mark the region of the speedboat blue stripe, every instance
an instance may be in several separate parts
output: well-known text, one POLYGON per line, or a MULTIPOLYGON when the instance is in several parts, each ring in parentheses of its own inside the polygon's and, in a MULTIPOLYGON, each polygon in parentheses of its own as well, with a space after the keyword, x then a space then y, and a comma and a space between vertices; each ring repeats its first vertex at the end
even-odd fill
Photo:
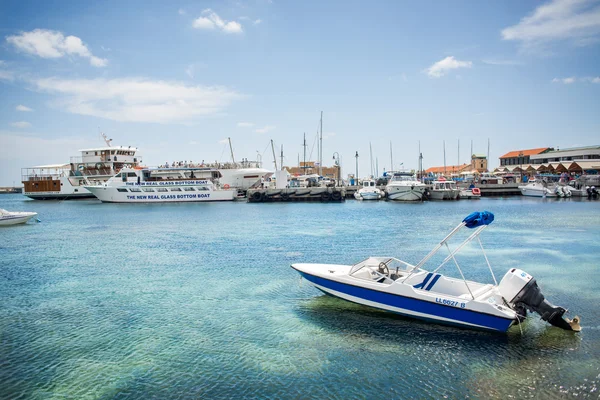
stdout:
POLYGON ((437 274, 430 284, 429 284, 425 290, 428 291, 432 289, 432 288, 441 276, 441 274, 437 274))
POLYGON ((426 285, 433 274, 434 273, 430 273, 432 272, 428 273, 423 281, 419 284, 412 286, 417 289, 422 289, 426 285))
POLYGON ((470 324, 486 329, 504 332, 510 327, 514 320, 461 308, 458 308, 395 294, 388 293, 343 283, 337 282, 298 271, 304 278, 317 285, 348 295, 384 305, 398 308, 428 315, 424 317, 413 315, 403 314, 416 318, 425 319, 430 318, 442 323, 456 324, 473 328, 470 324), (453 321, 447 321, 436 319, 436 317, 449 319, 453 321))

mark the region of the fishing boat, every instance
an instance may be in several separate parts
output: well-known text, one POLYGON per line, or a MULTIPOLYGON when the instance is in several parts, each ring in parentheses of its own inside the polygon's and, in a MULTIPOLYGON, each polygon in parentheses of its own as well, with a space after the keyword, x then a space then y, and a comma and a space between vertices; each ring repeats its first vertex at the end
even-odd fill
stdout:
POLYGON ((546 301, 534 277, 517 268, 511 268, 498 284, 478 235, 495 219, 492 213, 485 211, 471 213, 456 227, 426 256, 416 265, 391 257, 370 257, 354 265, 314 264, 303 263, 290 265, 306 280, 325 293, 348 301, 414 318, 461 327, 503 332, 524 320, 528 310, 538 313, 542 319, 557 327, 567 330, 580 331, 579 316, 570 320, 563 316, 567 310, 546 301), (494 283, 490 284, 471 281, 466 279, 455 257, 456 253, 475 238, 479 243, 494 283), (450 254, 432 271, 423 269, 424 264, 445 246, 450 254), (461 244, 451 251, 447 241, 464 228, 469 228, 474 230, 461 244), (452 278, 438 272, 451 261, 457 267, 461 278, 452 278))
POLYGON ((458 199, 460 191, 454 181, 449 181, 442 177, 438 180, 434 181, 432 187, 429 191, 429 195, 430 199, 435 200, 454 200, 458 199))
POLYGON ((233 201, 237 195, 237 190, 226 187, 221 188, 217 181, 221 177, 219 170, 207 168, 147 168, 137 169, 125 168, 102 185, 85 186, 86 189, 103 202, 122 203, 148 203, 183 202, 233 201))
POLYGON ((37 212, 11 212, 4 209, 0 209, 0 226, 4 226, 20 224, 25 223, 33 217, 37 216, 37 212))
POLYGON ((418 181, 412 173, 404 172, 394 172, 385 189, 387 196, 390 200, 405 201, 421 201, 426 190, 426 185, 418 181))
POLYGON ((384 192, 377 188, 375 180, 367 179, 362 181, 363 185, 359 190, 357 190, 354 194, 355 199, 360 200, 379 200, 384 196, 384 192))

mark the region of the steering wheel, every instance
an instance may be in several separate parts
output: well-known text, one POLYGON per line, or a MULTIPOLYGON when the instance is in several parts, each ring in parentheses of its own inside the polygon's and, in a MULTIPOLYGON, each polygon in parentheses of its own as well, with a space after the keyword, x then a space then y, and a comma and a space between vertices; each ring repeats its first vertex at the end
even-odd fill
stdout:
POLYGON ((389 276, 389 269, 386 263, 385 262, 381 262, 378 267, 378 272, 384 275, 389 276))

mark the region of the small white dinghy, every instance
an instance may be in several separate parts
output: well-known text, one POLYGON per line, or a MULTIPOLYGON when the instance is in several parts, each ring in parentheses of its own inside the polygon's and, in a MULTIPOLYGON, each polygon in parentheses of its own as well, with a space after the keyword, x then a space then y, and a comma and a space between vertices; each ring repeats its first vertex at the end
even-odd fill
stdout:
POLYGON ((4 209, 0 209, 0 226, 16 225, 17 224, 26 223, 30 219, 38 215, 36 212, 10 212, 4 209))
POLYGON ((523 321, 528 310, 538 313, 542 319, 562 329, 577 331, 581 330, 578 316, 570 320, 562 316, 567 311, 546 301, 534 278, 520 269, 511 268, 498 285, 485 252, 483 253, 495 284, 487 284, 466 280, 454 255, 471 241, 477 239, 483 251, 479 235, 495 219, 492 213, 485 211, 471 213, 424 258, 416 266, 392 257, 371 257, 354 265, 312 264, 296 264, 290 265, 304 278, 323 292, 352 302, 420 319, 469 328, 506 332, 512 325, 523 321), (441 247, 446 247, 450 253, 432 273, 421 268, 441 247), (451 251, 447 243, 449 239, 464 227, 474 229, 473 233, 455 249, 451 251), (453 261, 460 273, 461 278, 453 278, 437 273, 448 261, 453 261))

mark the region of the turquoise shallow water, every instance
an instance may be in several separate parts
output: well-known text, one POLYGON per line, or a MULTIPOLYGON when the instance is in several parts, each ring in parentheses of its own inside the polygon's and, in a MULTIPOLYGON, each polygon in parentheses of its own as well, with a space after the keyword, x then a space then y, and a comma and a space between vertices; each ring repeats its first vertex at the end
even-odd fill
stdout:
MULTIPOLYGON (((155 398, 160 399, 237 398, 510 398, 598 398, 600 382, 600 321, 598 285, 600 281, 600 201, 552 200, 519 198, 416 204, 346 202, 342 204, 261 204, 233 203, 209 204, 113 205, 93 201, 35 202, 18 195, 0 196, 0 209, 37 211, 42 222, 0 229, 0 398, 53 399, 155 398), (405 319, 322 295, 288 266, 294 262, 354 263, 372 255, 393 255, 415 264, 468 213, 484 209, 494 212, 497 219, 481 237, 499 279, 509 268, 520 267, 536 277, 547 299, 581 316, 584 330, 577 335, 551 327, 534 316, 505 335, 452 328, 405 319)), ((484 262, 473 247, 457 257, 471 279, 490 281, 484 262)))

